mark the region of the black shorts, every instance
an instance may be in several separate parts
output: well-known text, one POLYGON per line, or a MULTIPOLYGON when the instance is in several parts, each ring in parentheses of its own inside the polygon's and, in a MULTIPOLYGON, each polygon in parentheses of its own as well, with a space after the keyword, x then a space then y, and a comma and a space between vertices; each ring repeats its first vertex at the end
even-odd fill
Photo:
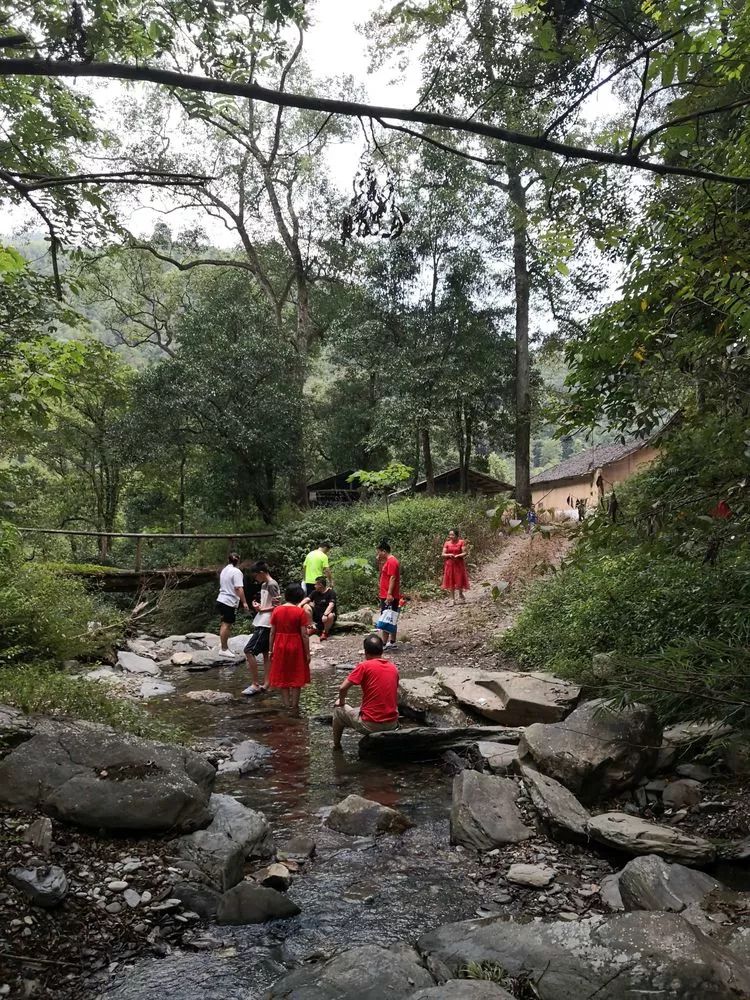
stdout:
POLYGON ((270 627, 255 627, 247 643, 244 648, 244 652, 256 656, 266 653, 268 653, 270 642, 270 627))
POLYGON ((391 610, 397 611, 399 610, 398 599, 394 598, 390 600, 380 598, 380 610, 383 611, 392 606, 391 610))
POLYGON ((315 591, 315 583, 303 583, 302 585, 306 597, 311 598, 315 591))
POLYGON ((223 623, 234 624, 236 620, 236 608, 227 605, 217 600, 215 609, 220 618, 223 623))
MULTIPOLYGON (((313 622, 319 632, 323 630, 323 610, 317 613, 314 609, 313 614, 313 622)), ((337 617, 337 612, 335 607, 332 613, 334 621, 329 631, 332 631, 337 617)))

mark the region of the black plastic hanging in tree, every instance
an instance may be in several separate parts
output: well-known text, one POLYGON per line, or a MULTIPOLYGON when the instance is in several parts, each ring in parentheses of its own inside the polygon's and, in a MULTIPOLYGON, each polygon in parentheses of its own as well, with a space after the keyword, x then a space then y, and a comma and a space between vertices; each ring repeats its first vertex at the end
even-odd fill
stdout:
POLYGON ((349 210, 342 218, 342 244, 356 236, 361 238, 374 237, 386 239, 398 238, 408 220, 408 215, 396 205, 395 189, 391 179, 387 178, 381 183, 371 162, 360 167, 352 182, 354 191, 349 210))

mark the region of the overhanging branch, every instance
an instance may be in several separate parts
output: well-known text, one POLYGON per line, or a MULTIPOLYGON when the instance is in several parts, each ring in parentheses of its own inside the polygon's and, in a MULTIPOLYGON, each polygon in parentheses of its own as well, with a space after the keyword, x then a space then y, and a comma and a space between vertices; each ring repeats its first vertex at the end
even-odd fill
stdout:
POLYGON ((533 135, 500 126, 442 114, 412 109, 376 106, 364 103, 283 92, 257 85, 218 80, 158 68, 115 63, 87 63, 20 58, 16 59, 0 59, 0 76, 79 77, 95 77, 145 82, 174 88, 246 98, 278 106, 358 117, 406 121, 464 133, 480 135, 513 145, 540 150, 570 159, 584 160, 645 171, 659 175, 673 175, 750 187, 750 176, 726 175, 702 168, 642 160, 634 152, 616 153, 556 141, 541 135, 533 135))

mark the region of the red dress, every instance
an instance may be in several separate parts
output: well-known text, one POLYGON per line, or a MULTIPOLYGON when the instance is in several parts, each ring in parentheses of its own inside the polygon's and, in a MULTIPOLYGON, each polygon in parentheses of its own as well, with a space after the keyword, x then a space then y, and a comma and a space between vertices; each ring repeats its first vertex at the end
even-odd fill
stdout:
POLYGON ((271 616, 271 626, 275 630, 268 682, 271 687, 280 688, 301 688, 310 682, 310 670, 305 655, 300 629, 307 627, 307 616, 304 610, 296 605, 284 604, 274 609, 271 616))
MULTIPOLYGON (((465 564, 465 558, 460 559, 444 558, 444 571, 442 583, 442 589, 452 591, 470 589, 470 584, 465 564)), ((451 555, 465 552, 465 542, 460 539, 455 542, 446 541, 445 546, 445 552, 451 555)))

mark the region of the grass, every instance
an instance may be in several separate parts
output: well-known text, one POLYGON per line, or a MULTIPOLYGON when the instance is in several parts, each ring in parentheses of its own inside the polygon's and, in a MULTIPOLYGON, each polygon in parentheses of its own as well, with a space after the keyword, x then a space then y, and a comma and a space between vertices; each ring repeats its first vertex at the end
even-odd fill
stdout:
POLYGON ((127 700, 113 696, 102 684, 77 678, 50 665, 26 665, 3 667, 0 671, 0 703, 16 707, 25 712, 56 716, 66 716, 79 720, 104 724, 120 732, 167 742, 183 742, 186 737, 178 728, 154 719, 141 707, 127 700))

